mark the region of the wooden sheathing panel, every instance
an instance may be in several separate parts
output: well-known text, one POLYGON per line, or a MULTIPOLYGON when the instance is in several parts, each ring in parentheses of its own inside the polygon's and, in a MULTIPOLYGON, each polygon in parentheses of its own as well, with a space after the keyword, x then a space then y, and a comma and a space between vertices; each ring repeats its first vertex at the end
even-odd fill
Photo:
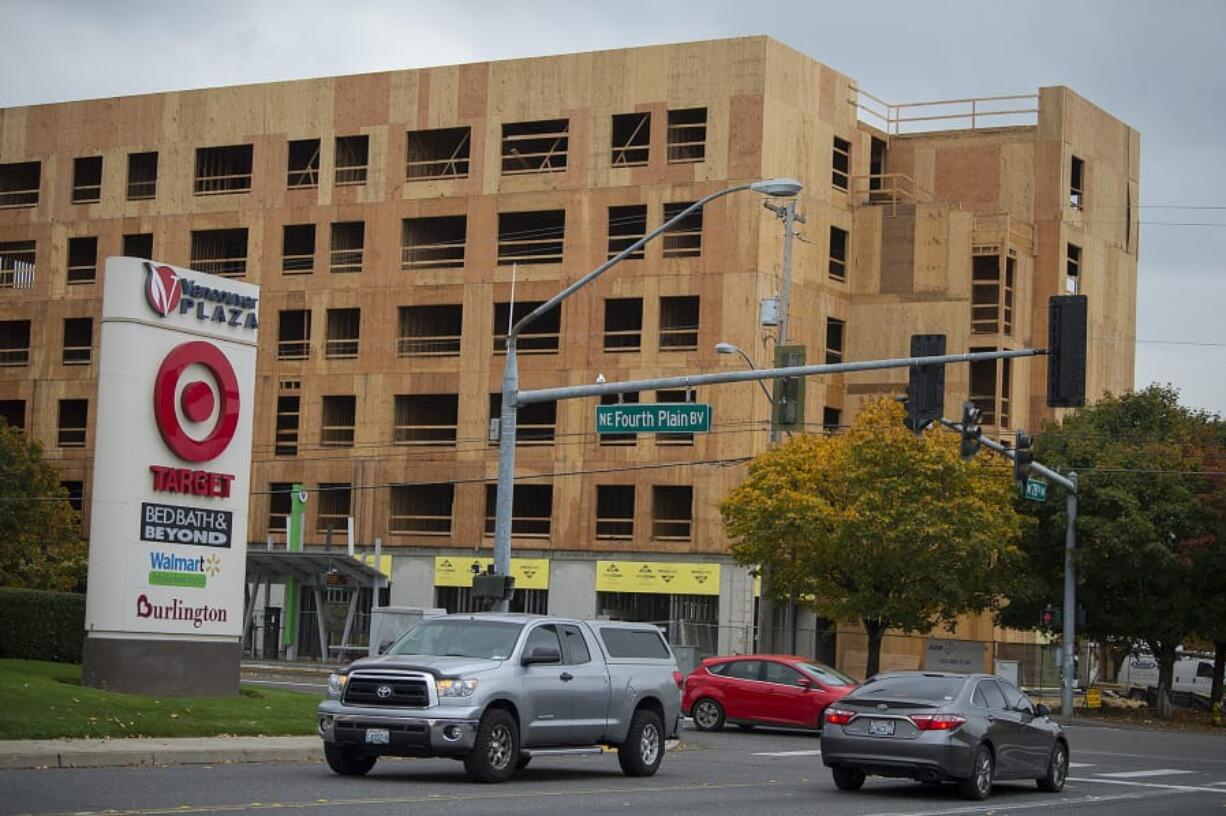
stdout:
POLYGON ((937 147, 935 158, 935 177, 933 191, 938 199, 958 203, 968 209, 984 212, 992 212, 999 209, 1000 201, 1002 161, 999 145, 966 145, 962 146, 937 147))

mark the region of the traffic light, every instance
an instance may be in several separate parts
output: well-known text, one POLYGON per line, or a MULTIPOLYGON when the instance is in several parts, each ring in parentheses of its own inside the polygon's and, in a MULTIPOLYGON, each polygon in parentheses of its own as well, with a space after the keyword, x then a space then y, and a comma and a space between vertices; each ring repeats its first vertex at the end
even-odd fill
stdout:
POLYGON ((1014 454, 1014 480, 1020 490, 1024 490, 1034 459, 1032 448, 1034 438, 1023 430, 1017 430, 1014 454))
POLYGON ((1082 407, 1085 403, 1087 336, 1087 297, 1083 295, 1052 296, 1049 302, 1049 321, 1047 407, 1082 407))
POLYGON ((972 402, 966 401, 963 406, 962 424, 961 456, 964 461, 969 461, 974 457, 980 446, 982 410, 972 402))
MULTIPOLYGON (((944 411, 944 388, 945 370, 944 365, 921 365, 910 368, 906 405, 907 415, 905 422, 908 427, 918 435, 932 422, 940 419, 944 411)), ((946 336, 941 334, 911 335, 910 357, 940 356, 946 353, 946 336)))
POLYGON ((1062 626, 1063 622, 1062 608, 1048 604, 1040 613, 1040 625, 1046 627, 1054 628, 1062 626))
MULTIPOLYGON (((805 377, 788 377, 774 380, 771 431, 804 431, 804 411, 805 377)), ((805 366, 806 354, 804 345, 776 346, 775 355, 775 368, 805 366)))

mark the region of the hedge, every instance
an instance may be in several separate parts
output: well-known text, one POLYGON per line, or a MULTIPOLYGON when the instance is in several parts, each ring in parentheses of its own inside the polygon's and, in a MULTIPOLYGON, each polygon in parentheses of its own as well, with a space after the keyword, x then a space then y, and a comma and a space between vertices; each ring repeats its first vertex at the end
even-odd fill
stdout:
POLYGON ((84 640, 85 596, 80 594, 0 587, 0 658, 9 658, 80 663, 84 640))

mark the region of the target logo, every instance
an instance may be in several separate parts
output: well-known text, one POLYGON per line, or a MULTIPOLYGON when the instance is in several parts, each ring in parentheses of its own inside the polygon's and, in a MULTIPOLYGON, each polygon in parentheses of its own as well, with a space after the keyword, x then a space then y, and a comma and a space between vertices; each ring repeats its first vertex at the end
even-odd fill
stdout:
POLYGON ((178 307, 182 294, 182 279, 171 267, 163 265, 156 266, 147 262, 144 264, 146 271, 145 296, 150 307, 161 316, 165 317, 170 314, 178 307))
POLYGON ((181 458, 192 463, 211 461, 223 453, 235 434, 239 417, 240 395, 235 371, 226 356, 213 344, 203 341, 192 341, 178 345, 166 356, 157 373, 154 386, 154 415, 158 429, 166 445, 181 458))

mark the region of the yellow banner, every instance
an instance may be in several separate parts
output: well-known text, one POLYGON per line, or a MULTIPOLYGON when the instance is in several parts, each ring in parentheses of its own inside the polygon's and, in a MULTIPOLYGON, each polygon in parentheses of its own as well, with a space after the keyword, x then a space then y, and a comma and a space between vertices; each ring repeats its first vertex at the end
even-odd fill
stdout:
MULTIPOLYGON (((384 576, 390 578, 392 573, 392 556, 380 554, 377 568, 384 576)), ((358 556, 360 561, 369 566, 373 566, 375 559, 373 554, 362 554, 358 556)))
POLYGON ((668 594, 715 595, 720 594, 720 564, 692 562, 624 561, 598 560, 597 564, 596 591, 668 594))
MULTIPOLYGON (((492 558, 446 556, 437 556, 435 560, 435 586, 454 587, 471 587, 474 573, 473 566, 484 572, 494 563, 492 558)), ((548 589, 549 577, 549 559, 511 558, 511 573, 515 580, 515 589, 548 589)))

